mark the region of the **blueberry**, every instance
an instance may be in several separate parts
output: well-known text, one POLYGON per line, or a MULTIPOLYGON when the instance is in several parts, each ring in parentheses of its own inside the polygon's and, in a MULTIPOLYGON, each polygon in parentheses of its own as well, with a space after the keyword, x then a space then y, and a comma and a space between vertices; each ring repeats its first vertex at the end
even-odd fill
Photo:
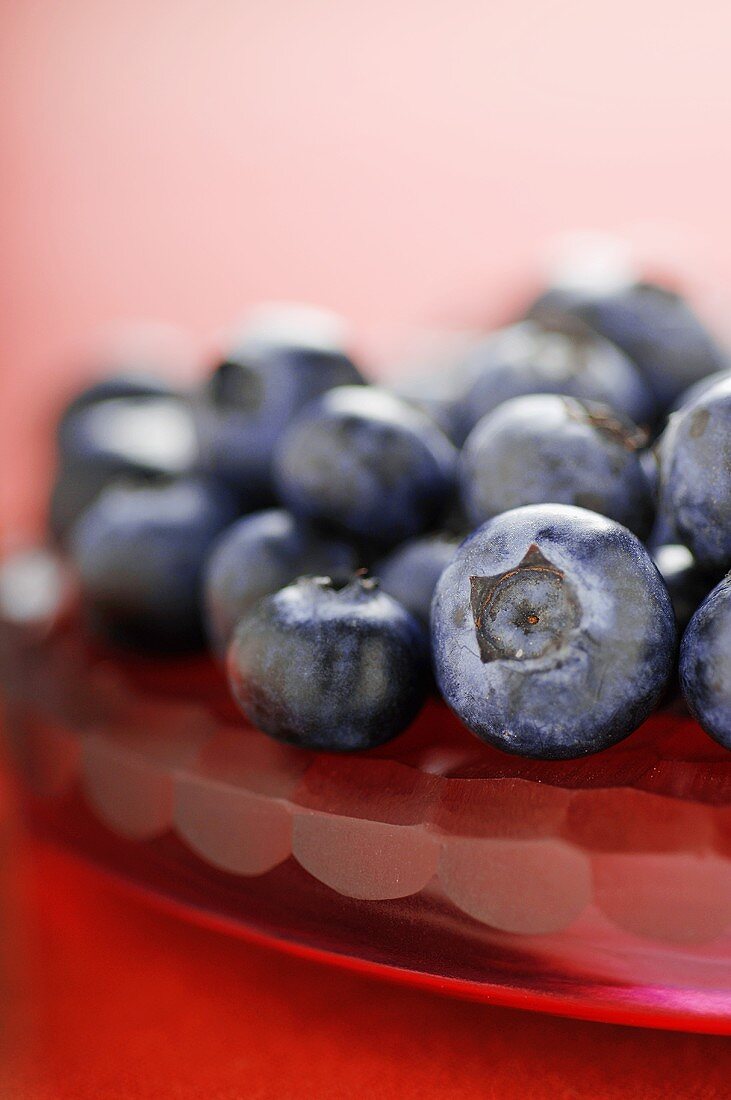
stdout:
POLYGON ((60 416, 58 426, 58 435, 63 435, 68 420, 81 410, 103 401, 127 398, 162 397, 175 397, 175 391, 169 382, 152 374, 140 372, 122 372, 107 375, 97 379, 76 393, 66 406, 60 416))
POLYGON ((446 534, 435 534, 414 538, 399 546, 375 565, 373 571, 379 580, 382 590, 395 599, 421 622, 428 626, 434 589, 441 574, 454 555, 460 543, 459 538, 446 534))
POLYGON ((96 402, 78 410, 64 421, 59 434, 59 450, 61 458, 68 462, 93 462, 147 469, 169 475, 176 475, 189 470, 197 458, 195 430, 188 404, 184 398, 172 394, 164 396, 146 396, 111 399, 96 402))
POLYGON ((583 320, 595 331, 621 348, 637 366, 654 395, 660 412, 666 411, 684 390, 706 376, 727 366, 725 354, 685 299, 668 288, 649 282, 627 282, 609 289, 592 288, 552 288, 532 306, 531 315, 538 318, 574 317, 583 320))
POLYGON ((667 509, 656 501, 655 521, 651 530, 645 541, 648 548, 654 556, 655 552, 667 545, 679 545, 679 537, 673 520, 667 509))
POLYGON ((327 578, 307 577, 259 601, 237 628, 228 654, 229 675, 235 698, 246 716, 262 730, 283 741, 305 747, 336 752, 371 748, 392 738, 412 721, 424 700, 429 680, 421 627, 405 609, 378 589, 375 581, 357 578, 339 591, 327 578))
POLYGON ((203 633, 200 610, 203 566, 214 539, 237 516, 233 499, 224 489, 202 479, 190 478, 160 486, 114 485, 105 490, 80 518, 71 535, 71 556, 78 572, 84 604, 93 627, 114 642, 134 648, 174 652, 192 650, 202 645, 203 633))
POLYGON ((437 682, 447 703, 480 738, 508 752, 543 758, 571 758, 602 750, 626 736, 644 720, 662 695, 672 671, 677 633, 670 599, 660 575, 640 541, 620 524, 585 510, 563 505, 538 505, 515 509, 487 522, 465 541, 437 584, 432 610, 432 643, 437 682))
POLYGON ((689 549, 681 544, 665 544, 653 549, 652 557, 666 585, 672 602, 678 626, 681 631, 685 630, 692 616, 713 587, 713 582, 709 577, 698 565, 689 549))
POLYGON ((645 539, 646 544, 653 554, 662 547, 679 545, 678 534, 672 517, 667 509, 660 499, 660 475, 657 448, 649 445, 645 450, 641 451, 639 457, 650 488, 655 512, 654 520, 650 533, 645 539))
POLYGON ((593 334, 584 325, 570 321, 549 327, 531 320, 519 323, 491 334, 472 350, 466 368, 475 378, 461 403, 462 418, 465 429, 470 431, 482 417, 510 398, 536 393, 564 394, 578 398, 603 402, 638 423, 644 423, 654 416, 654 402, 635 367, 622 352, 610 343, 593 334))
POLYGON ((59 467, 51 495, 49 526, 55 538, 64 541, 73 525, 86 507, 114 480, 122 477, 137 481, 173 478, 191 473, 199 460, 193 417, 185 399, 171 393, 167 395, 142 395, 111 398, 107 397, 83 403, 63 418, 58 435, 59 467))
POLYGON ((278 591, 303 574, 326 574, 338 578, 351 575, 358 567, 356 551, 346 543, 326 538, 304 521, 297 519, 283 509, 270 509, 244 517, 225 531, 215 543, 205 569, 204 598, 208 635, 214 648, 220 653, 225 652, 237 621, 263 596, 278 591))
POLYGON ((692 713, 704 729, 724 747, 731 749, 731 576, 727 576, 710 593, 694 614, 682 639, 680 655, 680 676, 683 693, 692 713))
POLYGON ((309 406, 285 434, 278 449, 275 466, 275 482, 281 499, 296 514, 329 523, 342 532, 391 546, 434 525, 453 492, 457 451, 431 419, 388 392, 372 387, 342 387, 331 391, 309 406))
POLYGON ((701 396, 672 415, 658 445, 660 468, 660 505, 669 514, 682 542, 689 546, 700 566, 718 576, 731 565, 731 375, 704 391, 701 396))
POLYGON ((358 369, 342 348, 314 338, 310 343, 300 327, 293 335, 285 328, 272 328, 256 327, 242 338, 217 365, 196 401, 196 418, 201 449, 205 467, 236 488, 254 495, 257 500, 265 502, 271 498, 271 471, 273 452, 279 436, 305 404, 335 386, 360 384, 363 380, 358 369))
POLYGON ((726 380, 731 374, 731 370, 721 370, 705 377, 692 385, 681 393, 674 403, 671 411, 677 411, 687 405, 692 403, 718 382, 726 380))
POLYGON ((541 394, 508 400, 482 419, 470 434, 460 457, 460 477, 462 500, 473 527, 500 513, 523 505, 547 503, 574 504, 619 521, 643 538, 650 530, 653 517, 652 493, 637 449, 646 439, 636 426, 603 405, 555 395, 541 394))
POLYGON ((656 501, 659 493, 659 466, 656 452, 653 447, 649 446, 639 452, 639 459, 645 474, 646 479, 654 500, 656 501))

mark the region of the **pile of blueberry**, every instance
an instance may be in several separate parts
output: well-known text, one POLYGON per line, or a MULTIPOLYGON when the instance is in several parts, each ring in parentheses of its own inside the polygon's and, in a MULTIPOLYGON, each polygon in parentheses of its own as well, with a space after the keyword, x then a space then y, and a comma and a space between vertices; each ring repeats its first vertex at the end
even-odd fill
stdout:
POLYGON ((662 699, 675 679, 680 631, 679 677, 686 703, 708 733, 731 749, 731 573, 731 474, 731 369, 723 351, 682 297, 658 285, 629 281, 609 287, 552 287, 514 324, 473 341, 467 353, 438 373, 383 386, 367 385, 330 318, 312 311, 277 311, 243 329, 196 392, 178 392, 164 382, 130 370, 86 388, 65 410, 58 426, 58 467, 50 504, 49 529, 76 569, 89 628, 115 644, 158 653, 190 652, 205 645, 224 662, 240 710, 259 728, 284 741, 321 750, 348 751, 375 747, 406 728, 435 687, 474 734, 503 750, 532 757, 568 758, 602 750, 633 731, 662 699))

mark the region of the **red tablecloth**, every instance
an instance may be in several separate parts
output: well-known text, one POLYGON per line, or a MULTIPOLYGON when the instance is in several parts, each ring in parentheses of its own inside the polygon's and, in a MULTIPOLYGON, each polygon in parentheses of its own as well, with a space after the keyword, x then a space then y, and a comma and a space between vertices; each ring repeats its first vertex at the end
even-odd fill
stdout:
MULTIPOLYGON (((22 534, 34 530, 49 453, 46 428, 54 396, 85 368, 78 354, 90 335, 117 318, 158 317, 183 325, 199 340, 260 298, 319 300, 351 314, 362 337, 382 328, 480 316, 518 286, 554 233, 578 226, 625 230, 663 265, 678 263, 714 311, 731 284, 731 255, 726 242, 730 180, 728 62, 731 10, 725 3, 668 7, 666 0, 501 4, 424 0, 218 2, 32 0, 0 7, 0 151, 4 164, 0 204, 0 484, 3 527, 22 534)), ((2 974, 4 1095, 19 1100, 304 1097, 728 1097, 731 1054, 724 1040, 590 1025, 447 1001, 278 956, 154 915, 54 854, 19 841, 10 826, 3 835, 2 974)))

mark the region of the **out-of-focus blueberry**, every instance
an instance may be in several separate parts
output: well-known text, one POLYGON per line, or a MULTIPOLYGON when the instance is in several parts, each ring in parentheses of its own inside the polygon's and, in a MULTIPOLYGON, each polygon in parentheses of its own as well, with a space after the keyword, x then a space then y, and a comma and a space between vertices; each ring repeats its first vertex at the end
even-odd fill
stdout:
POLYGON ((662 547, 668 545, 678 545, 678 533, 672 518, 667 509, 658 500, 656 504, 655 521, 649 534, 645 540, 646 544, 653 554, 662 547))
POLYGON ((275 481, 280 498, 294 513, 330 524, 344 533, 390 546, 434 526, 448 503, 455 486, 457 451, 432 419, 388 392, 372 387, 339 387, 310 405, 286 432, 278 448, 275 466, 275 481))
POLYGON ((402 606, 379 590, 375 581, 357 578, 339 591, 327 578, 308 577, 260 600, 238 625, 229 651, 228 666, 233 694, 246 716, 263 731, 281 740, 312 749, 341 752, 371 748, 392 738, 413 720, 425 697, 428 684, 428 668, 421 627, 402 606))
POLYGON ((76 393, 68 402, 60 415, 58 423, 58 433, 63 439, 68 421, 81 410, 103 401, 130 398, 175 397, 177 393, 168 381, 155 375, 141 372, 123 372, 104 376, 96 379, 76 393))
POLYGON ((727 576, 707 597, 695 613, 682 639, 680 655, 680 676, 683 693, 691 711, 706 732, 726 748, 731 749, 731 576, 727 576))
POLYGON ((726 355, 686 300, 670 289, 650 282, 628 282, 608 289, 595 287, 551 288, 532 305, 530 315, 537 319, 578 318, 623 350, 637 366, 654 395, 660 413, 667 411, 682 392, 699 380, 728 366, 726 355))
POLYGON ((327 538, 283 509, 268 509, 242 518, 223 533, 214 545, 205 569, 204 597, 207 629, 213 647, 219 654, 224 654, 236 624, 262 596, 276 592, 304 574, 327 575, 338 581, 347 579, 359 566, 356 549, 346 543, 327 538))
POLYGON ((644 540, 652 552, 666 546, 674 546, 678 544, 678 535, 672 517, 660 501, 660 477, 659 464, 656 446, 650 446, 640 452, 640 460, 651 490, 651 494, 655 513, 655 517, 650 533, 644 540))
POLYGON ((435 587, 442 572, 454 555, 460 543, 459 539, 444 533, 413 538, 399 546, 374 566, 373 573, 378 578, 382 590, 395 599, 425 625, 429 624, 431 604, 435 587))
POLYGON ((551 326, 531 320, 521 322, 487 336, 471 353, 468 367, 475 379, 461 402, 462 421, 466 431, 471 430, 480 419, 508 399, 536 393, 564 394, 583 400, 593 400, 604 403, 641 425, 653 418, 655 410, 652 397, 634 365, 617 347, 593 333, 580 322, 569 318, 551 326))
POLYGON ((203 567, 212 543, 236 516, 235 502, 227 491, 204 479, 190 478, 159 486, 113 485, 106 489, 84 513, 71 534, 71 555, 79 576, 83 602, 92 627, 117 644, 144 650, 179 652, 198 648, 203 640, 201 608, 203 567))
POLYGON ((196 420, 204 466, 226 482, 263 502, 270 499, 273 452, 279 437, 303 406, 335 386, 361 384, 364 378, 342 347, 325 342, 318 330, 309 334, 299 325, 293 330, 278 324, 272 327, 255 326, 241 338, 215 368, 196 400, 196 420))
POLYGON ((111 481, 122 478, 138 482, 175 478, 192 473, 198 461, 198 449, 193 419, 187 402, 182 397, 171 395, 102 398, 82 404, 60 423, 58 437, 59 467, 51 493, 49 527, 55 538, 62 542, 83 511, 111 481))
POLYGON ((166 396, 126 398, 100 400, 80 409, 62 425, 59 438, 59 449, 62 460, 69 462, 105 463, 120 468, 127 467, 173 476, 189 471, 197 459, 196 435, 188 403, 176 396, 166 396))
POLYGON ((718 382, 671 416, 658 445, 660 468, 660 507, 670 515, 682 542, 689 546, 700 566, 718 576, 731 566, 731 376, 718 382))
POLYGON ((624 527, 597 514, 569 506, 539 505, 516 509, 488 521, 463 543, 437 584, 432 610, 433 659, 439 688, 449 705, 480 738, 510 753, 546 758, 571 758, 599 751, 624 738, 644 720, 663 694, 673 668, 677 631, 670 599, 656 567, 639 540, 624 527))
POLYGON ((647 447, 639 452, 639 459, 645 474, 646 479, 654 500, 656 501, 659 493, 659 465, 656 453, 653 447, 647 447))
POLYGON ((515 398, 504 403, 481 420, 469 436, 460 458, 461 491, 467 515, 475 526, 500 513, 528 504, 561 503, 583 507, 615 519, 643 538, 650 531, 654 512, 651 492, 637 448, 646 440, 636 426, 604 405, 546 394, 515 398))

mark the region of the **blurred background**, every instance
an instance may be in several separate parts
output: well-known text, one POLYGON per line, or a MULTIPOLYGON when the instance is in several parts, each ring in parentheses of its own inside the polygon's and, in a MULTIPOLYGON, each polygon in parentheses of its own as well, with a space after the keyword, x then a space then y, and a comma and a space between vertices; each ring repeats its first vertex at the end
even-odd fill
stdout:
POLYGON ((435 0, 267 0, 145 0, 64 0, 5 0, 0 6, 0 148, 2 188, 0 207, 0 336, 2 513, 19 532, 31 531, 49 454, 41 441, 56 396, 89 370, 88 349, 113 323, 151 318, 183 327, 199 343, 254 302, 275 297, 322 303, 348 314, 366 351, 392 329, 487 320, 533 278, 557 234, 586 227, 625 233, 655 266, 679 271, 720 318, 731 268, 727 237, 731 166, 730 6, 712 2, 542 0, 528 4, 435 0))

